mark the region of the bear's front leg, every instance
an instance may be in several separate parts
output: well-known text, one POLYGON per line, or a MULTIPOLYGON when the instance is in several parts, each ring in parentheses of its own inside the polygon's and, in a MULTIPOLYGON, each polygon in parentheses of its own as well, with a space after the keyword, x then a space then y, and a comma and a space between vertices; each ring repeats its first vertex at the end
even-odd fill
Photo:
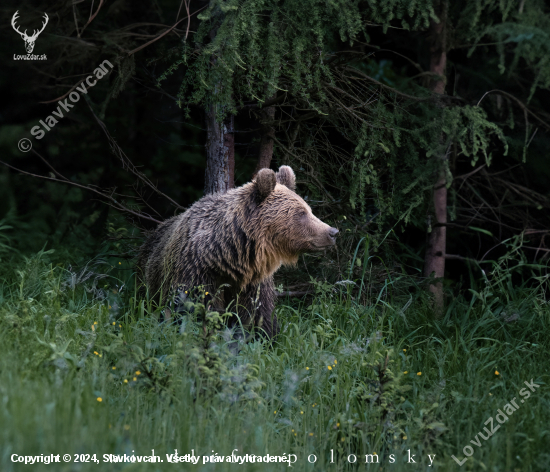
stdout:
POLYGON ((268 338, 274 337, 279 331, 277 319, 274 311, 276 295, 273 278, 269 277, 260 284, 250 284, 242 291, 239 297, 239 308, 238 312, 243 326, 254 326, 258 328, 266 334, 268 338))

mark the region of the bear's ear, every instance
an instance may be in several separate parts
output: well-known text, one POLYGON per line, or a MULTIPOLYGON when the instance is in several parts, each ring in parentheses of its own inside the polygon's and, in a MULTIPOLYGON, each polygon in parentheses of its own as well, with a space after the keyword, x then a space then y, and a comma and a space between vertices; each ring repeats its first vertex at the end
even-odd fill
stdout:
POLYGON ((277 181, 275 173, 272 169, 262 168, 257 174, 255 180, 255 184, 262 200, 269 196, 274 189, 276 185, 277 181))
POLYGON ((285 165, 280 167, 278 173, 277 171, 276 177, 277 183, 284 185, 291 190, 294 191, 296 190, 296 180, 294 172, 291 167, 285 165))

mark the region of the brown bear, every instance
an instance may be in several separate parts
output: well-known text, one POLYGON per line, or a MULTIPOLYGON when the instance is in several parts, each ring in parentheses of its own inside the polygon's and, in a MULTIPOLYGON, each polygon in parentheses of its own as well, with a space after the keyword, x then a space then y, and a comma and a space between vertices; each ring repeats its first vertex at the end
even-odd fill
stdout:
POLYGON ((253 181, 227 192, 207 195, 192 205, 188 210, 161 223, 141 248, 137 269, 151 294, 162 293, 163 303, 175 289, 187 291, 201 285, 210 295, 209 304, 220 312, 233 300, 240 320, 245 327, 258 326, 270 337, 278 333, 277 319, 273 312, 276 299, 273 276, 282 264, 295 264, 301 253, 323 250, 334 245, 337 231, 314 216, 308 204, 295 193, 295 174, 289 166, 281 166, 277 173, 269 169, 260 170, 253 181))

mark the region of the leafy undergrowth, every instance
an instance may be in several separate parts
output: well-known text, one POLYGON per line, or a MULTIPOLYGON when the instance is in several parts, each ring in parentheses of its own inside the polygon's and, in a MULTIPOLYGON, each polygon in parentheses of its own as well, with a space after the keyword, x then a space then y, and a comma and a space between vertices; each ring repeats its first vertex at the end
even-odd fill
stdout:
POLYGON ((470 299, 454 298, 443 318, 434 322, 432 311, 420 293, 401 300, 391 298, 393 281, 388 279, 383 290, 366 305, 355 304, 348 284, 319 284, 313 301, 296 305, 284 300, 277 308, 282 333, 272 344, 263 339, 242 343, 236 356, 228 347, 235 342, 222 326, 223 314, 209 312, 198 302, 181 323, 160 323, 160 309, 118 281, 87 267, 79 272, 49 263, 49 252, 42 252, 4 270, 0 288, 0 470, 134 470, 280 470, 290 464, 254 462, 227 464, 227 456, 282 456, 293 462, 291 470, 431 470, 461 470, 522 471, 550 469, 550 395, 549 388, 550 307, 548 303, 548 278, 534 268, 530 279, 520 285, 512 285, 512 270, 498 263, 470 299), (150 456, 152 448, 163 463, 104 463, 105 455, 150 456), (13 456, 60 455, 60 464, 12 462, 13 456), (197 464, 169 463, 166 455, 177 451, 180 457, 190 453, 200 457, 197 464), (204 456, 224 457, 224 463, 205 462, 204 456), (529 398, 519 392, 532 380, 529 398), (472 455, 459 467, 453 457, 462 462, 465 452, 472 455), (63 462, 63 454, 71 454, 70 462, 63 462), (510 411, 513 398, 519 408, 510 411))

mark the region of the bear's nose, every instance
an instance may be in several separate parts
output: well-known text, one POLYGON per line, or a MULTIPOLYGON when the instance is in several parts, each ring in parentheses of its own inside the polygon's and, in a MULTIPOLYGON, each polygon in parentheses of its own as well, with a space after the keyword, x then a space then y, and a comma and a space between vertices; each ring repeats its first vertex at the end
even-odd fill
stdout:
POLYGON ((335 228, 331 227, 329 230, 329 235, 333 238, 339 233, 339 232, 340 231, 335 228))

